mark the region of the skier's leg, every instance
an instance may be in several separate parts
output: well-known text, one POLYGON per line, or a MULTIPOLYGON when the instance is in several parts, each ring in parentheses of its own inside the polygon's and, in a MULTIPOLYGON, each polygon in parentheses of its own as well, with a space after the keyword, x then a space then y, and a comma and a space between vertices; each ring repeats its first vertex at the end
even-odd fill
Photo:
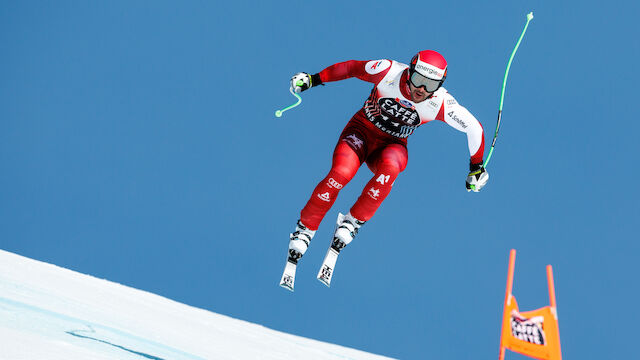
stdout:
POLYGON ((307 227, 312 230, 317 230, 322 220, 335 201, 339 192, 355 175, 361 164, 360 156, 351 146, 347 141, 339 141, 334 151, 331 169, 327 175, 315 188, 309 200, 301 212, 301 222, 307 227))
POLYGON ((356 152, 344 141, 339 141, 334 151, 332 163, 332 167, 327 176, 317 185, 305 207, 301 210, 301 217, 296 226, 296 230, 290 235, 289 250, 289 258, 295 262, 304 255, 319 225, 326 213, 334 203, 338 193, 353 177, 361 164, 360 158, 356 152))
POLYGON ((406 168, 408 157, 406 147, 401 144, 389 144, 374 152, 368 157, 367 162, 374 175, 357 201, 347 215, 338 214, 336 229, 332 242, 326 254, 317 276, 320 281, 326 285, 330 285, 339 253, 351 242, 364 222, 370 219, 390 191, 393 183, 400 172, 406 168))
POLYGON ((389 193, 397 177, 406 167, 408 160, 408 153, 406 147, 401 144, 389 144, 374 154, 367 160, 367 164, 374 173, 374 175, 365 187, 362 193, 350 211, 350 215, 362 222, 368 221, 374 214, 383 201, 389 193))
POLYGON ((334 203, 338 193, 355 175, 360 166, 366 157, 366 144, 357 124, 350 121, 344 129, 334 150, 331 169, 328 174, 315 188, 309 200, 301 212, 301 216, 296 225, 296 230, 290 235, 288 264, 296 264, 306 251, 324 216, 334 203))
POLYGON ((355 175, 360 166, 366 157, 366 141, 358 129, 358 125, 350 121, 344 129, 334 150, 331 169, 328 174, 315 188, 309 200, 301 212, 301 218, 297 223, 295 232, 290 234, 290 238, 287 263, 280 282, 281 286, 293 291, 296 267, 299 259, 304 255, 311 241, 323 218, 335 201, 339 192, 355 175))

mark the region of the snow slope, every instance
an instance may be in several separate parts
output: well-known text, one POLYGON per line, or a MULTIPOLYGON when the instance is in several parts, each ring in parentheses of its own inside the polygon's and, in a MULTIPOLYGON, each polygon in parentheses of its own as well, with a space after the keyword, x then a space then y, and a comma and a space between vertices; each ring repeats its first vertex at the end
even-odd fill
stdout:
POLYGON ((149 359, 176 360, 251 359, 390 359, 385 357, 276 331, 254 324, 182 304, 159 296, 34 260, 0 250, 0 359, 46 359, 50 360, 91 359, 149 359))

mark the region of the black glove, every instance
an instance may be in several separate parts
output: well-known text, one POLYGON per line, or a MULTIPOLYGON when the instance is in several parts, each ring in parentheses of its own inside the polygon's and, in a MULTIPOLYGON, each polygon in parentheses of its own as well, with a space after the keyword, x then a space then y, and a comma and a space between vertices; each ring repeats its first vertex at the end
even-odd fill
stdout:
POLYGON ((309 75, 311 74, 301 72, 294 75, 291 79, 291 87, 295 93, 299 93, 312 87, 317 86, 322 84, 319 74, 309 75))
POLYGON ((483 166, 483 162, 478 164, 470 164, 470 171, 467 177, 466 182, 466 187, 468 192, 470 191, 479 192, 486 184, 489 178, 489 174, 483 166))

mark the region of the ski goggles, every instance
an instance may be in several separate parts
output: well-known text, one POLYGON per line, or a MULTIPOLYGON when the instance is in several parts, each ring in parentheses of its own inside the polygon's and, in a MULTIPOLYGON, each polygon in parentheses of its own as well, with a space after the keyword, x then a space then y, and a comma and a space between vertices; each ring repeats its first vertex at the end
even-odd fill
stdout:
POLYGON ((423 87, 427 92, 432 93, 436 91, 441 86, 444 81, 444 77, 440 80, 431 79, 420 74, 416 71, 413 71, 410 76, 410 81, 413 86, 417 88, 423 87))

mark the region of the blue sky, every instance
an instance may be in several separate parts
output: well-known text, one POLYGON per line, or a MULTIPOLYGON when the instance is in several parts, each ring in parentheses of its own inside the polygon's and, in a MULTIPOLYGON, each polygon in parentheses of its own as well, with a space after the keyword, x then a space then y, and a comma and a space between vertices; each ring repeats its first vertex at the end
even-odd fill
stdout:
POLYGON ((193 305, 280 330, 398 358, 491 358, 497 355, 509 249, 518 249, 514 289, 521 311, 547 306, 545 265, 553 264, 563 353, 566 358, 630 358, 634 350, 638 283, 638 175, 637 66, 640 50, 635 16, 640 7, 631 1, 604 7, 601 2, 546 2, 530 1, 411 3, 394 7, 388 2, 169 2, 155 1, 71 2, 4 2, 0 7, 0 35, 4 50, 0 62, 0 243, 2 249, 153 292, 193 305), (287 237, 314 187, 329 169, 331 152, 344 125, 366 99, 371 86, 354 78, 304 92, 301 106, 276 119, 273 112, 295 100, 288 92, 289 77, 300 70, 313 73, 342 60, 391 58, 405 63, 420 49, 438 49, 450 62, 446 88, 483 123, 487 144, 492 140, 505 65, 530 10, 535 15, 510 71, 499 139, 489 167, 490 182, 480 194, 468 194, 463 186, 469 164, 465 135, 441 123, 426 124, 409 139, 410 162, 381 208, 339 259, 331 290, 314 279, 329 243, 337 211, 347 212, 372 174, 365 167, 341 193, 299 266, 295 294, 276 286, 286 260, 287 237))

